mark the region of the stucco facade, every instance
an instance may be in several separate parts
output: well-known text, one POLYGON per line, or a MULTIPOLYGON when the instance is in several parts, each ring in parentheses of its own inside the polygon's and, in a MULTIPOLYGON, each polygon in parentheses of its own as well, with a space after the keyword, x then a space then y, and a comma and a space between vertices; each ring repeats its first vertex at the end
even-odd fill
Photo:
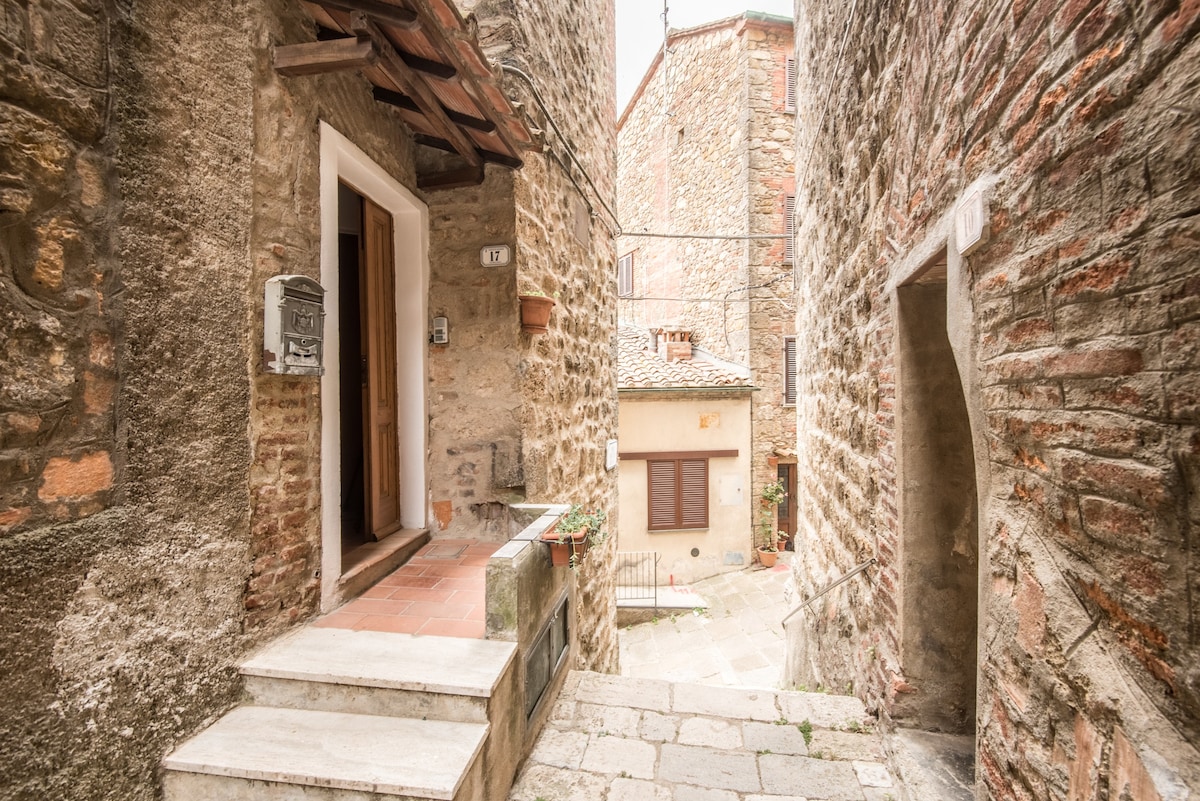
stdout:
MULTIPOLYGON (((624 234, 618 242, 618 256, 631 261, 630 291, 619 300, 621 323, 645 328, 660 327, 690 330, 694 344, 718 356, 748 367, 758 392, 752 398, 752 455, 748 494, 756 498, 764 485, 777 479, 780 454, 788 461, 795 442, 795 413, 785 399, 785 338, 795 333, 792 269, 785 242, 787 198, 794 193, 794 113, 787 90, 788 61, 793 55, 792 22, 788 19, 750 12, 706 25, 670 32, 667 55, 658 54, 618 123, 618 209, 624 234)), ((754 519, 746 519, 747 547, 754 519)))
POLYGON ((744 374, 718 362, 706 360, 707 354, 689 352, 689 358, 668 363, 657 351, 646 351, 650 340, 640 331, 622 328, 619 355, 619 440, 620 468, 618 490, 623 501, 617 548, 622 552, 654 552, 658 554, 657 577, 660 584, 689 583, 751 564, 753 553, 746 534, 746 521, 754 510, 747 480, 751 463, 751 399, 755 391, 744 374), (707 526, 654 531, 651 527, 648 459, 686 452, 708 460, 705 499, 707 526))
POLYGON ((960 733, 973 744, 979 799, 1183 799, 1200 793, 1196 618, 1197 430, 1197 116, 1191 112, 1199 75, 1198 12, 1188 4, 1044 3, 865 3, 852 17, 848 7, 801 1, 797 11, 800 114, 797 125, 800 534, 795 571, 802 597, 812 597, 859 564, 864 571, 820 599, 789 625, 791 680, 859 693, 891 725, 960 733))
MULTIPOLYGON (((610 237, 553 158, 529 151, 523 172, 490 164, 480 185, 434 192, 419 185, 446 157, 417 143, 401 112, 374 99, 370 82, 352 70, 293 77, 273 68, 278 47, 317 40, 315 21, 301 2, 267 0, 246 4, 10 4, 0 15, 1 214, 3 397, 0 408, 0 682, 10 702, 0 716, 1 798, 158 798, 158 763, 174 745, 237 701, 235 665, 248 651, 343 599, 337 437, 338 340, 350 327, 336 327, 338 183, 384 208, 394 221, 402 527, 498 541, 511 534, 505 503, 576 500, 614 512, 615 475, 604 468, 603 445, 615 430, 615 294, 608 279, 615 256, 610 237), (282 273, 319 280, 327 290, 326 376, 276 375, 263 372, 264 282, 282 273), (520 333, 515 292, 522 281, 560 292, 562 312, 540 339, 520 333), (505 268, 482 268, 478 250, 487 244, 508 244, 515 259, 505 268), (450 344, 429 344, 431 317, 450 318, 450 344)), ((612 6, 548 2, 526 16, 506 2, 476 5, 481 45, 532 77, 548 108, 530 102, 528 87, 494 70, 496 86, 527 105, 531 127, 553 114, 603 193, 613 168, 612 6), (577 13, 591 24, 587 58, 575 60, 577 13)), ((615 615, 604 550, 578 572, 578 664, 608 671, 616 666, 615 615)))

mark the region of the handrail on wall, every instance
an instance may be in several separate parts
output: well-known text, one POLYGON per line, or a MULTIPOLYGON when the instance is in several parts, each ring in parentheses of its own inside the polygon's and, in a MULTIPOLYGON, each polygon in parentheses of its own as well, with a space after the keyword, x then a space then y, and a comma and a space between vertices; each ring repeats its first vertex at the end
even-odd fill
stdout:
POLYGON ((792 610, 783 620, 781 625, 785 625, 793 616, 803 608, 824 595, 847 581, 856 575, 864 571, 870 566, 877 563, 877 559, 874 556, 854 568, 792 610))

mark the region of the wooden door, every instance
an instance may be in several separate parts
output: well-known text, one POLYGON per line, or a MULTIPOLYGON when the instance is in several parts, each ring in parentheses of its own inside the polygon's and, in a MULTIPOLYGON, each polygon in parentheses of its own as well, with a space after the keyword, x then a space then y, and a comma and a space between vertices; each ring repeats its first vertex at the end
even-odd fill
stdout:
POLYGON ((377 541, 400 527, 400 519, 397 411, 396 338, 393 232, 391 215, 365 198, 363 204, 364 249, 361 275, 362 337, 365 372, 363 385, 364 440, 366 483, 366 516, 368 532, 377 541))

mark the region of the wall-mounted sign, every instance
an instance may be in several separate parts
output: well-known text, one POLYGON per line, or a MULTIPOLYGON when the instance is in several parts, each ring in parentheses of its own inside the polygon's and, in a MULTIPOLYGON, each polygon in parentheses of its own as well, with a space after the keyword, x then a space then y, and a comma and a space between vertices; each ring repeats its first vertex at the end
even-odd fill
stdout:
POLYGON ((606 469, 611 470, 616 469, 618 462, 618 440, 608 440, 606 443, 606 469))
POLYGON ((987 208, 982 190, 975 190, 965 198, 955 211, 955 237, 958 254, 966 256, 987 241, 988 229, 987 208))
POLYGON ((511 257, 511 250, 509 245, 493 245, 481 247, 480 256, 480 262, 482 266, 491 267, 499 267, 506 266, 510 263, 511 257))

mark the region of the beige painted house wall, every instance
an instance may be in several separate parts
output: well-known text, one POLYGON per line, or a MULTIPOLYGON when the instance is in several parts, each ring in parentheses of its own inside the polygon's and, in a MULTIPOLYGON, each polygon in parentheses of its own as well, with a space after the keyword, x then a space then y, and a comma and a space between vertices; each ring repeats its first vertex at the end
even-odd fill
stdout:
POLYGON ((709 528, 701 530, 648 532, 647 461, 622 457, 619 468, 618 491, 623 504, 618 533, 618 550, 659 552, 658 581, 686 583, 744 567, 751 562, 750 542, 745 534, 752 521, 749 489, 751 425, 749 392, 738 392, 735 397, 714 398, 712 391, 655 392, 650 398, 641 393, 621 394, 619 409, 619 453, 678 451, 684 442, 688 451, 737 450, 738 456, 709 458, 709 528), (698 556, 690 555, 693 548, 698 550, 698 556))

